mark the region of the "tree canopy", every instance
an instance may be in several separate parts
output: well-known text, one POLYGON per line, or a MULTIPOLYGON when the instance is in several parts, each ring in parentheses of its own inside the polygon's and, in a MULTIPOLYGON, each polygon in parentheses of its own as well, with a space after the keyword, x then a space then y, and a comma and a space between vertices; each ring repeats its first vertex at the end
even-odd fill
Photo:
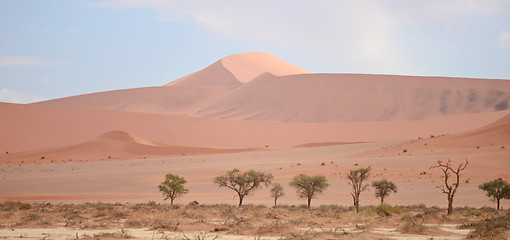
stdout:
POLYGON ((351 194, 353 198, 357 214, 359 211, 359 207, 360 193, 368 188, 369 184, 364 183, 368 178, 370 174, 371 168, 369 167, 367 168, 361 168, 354 170, 350 170, 349 174, 347 176, 348 181, 349 179, 349 183, 352 187, 353 191, 351 194))
POLYGON ((295 188, 299 198, 307 198, 307 205, 310 209, 311 199, 312 199, 326 190, 329 185, 326 178, 322 175, 310 176, 303 174, 301 174, 293 178, 289 185, 295 188))
POLYGON ((253 191, 260 188, 264 185, 267 187, 271 182, 273 178, 271 173, 258 172, 254 170, 243 172, 238 169, 233 170, 229 171, 224 175, 218 176, 214 179, 214 183, 218 184, 220 188, 221 187, 225 187, 237 193, 239 198, 239 207, 241 206, 243 201, 244 197, 249 195, 253 193, 253 191))
POLYGON ((275 198, 274 199, 274 204, 276 207, 277 199, 285 195, 283 190, 284 190, 280 183, 274 183, 270 191, 271 197, 275 198))
POLYGON ((380 198, 381 199, 381 203, 384 203, 384 198, 388 196, 392 192, 397 192, 397 188, 395 184, 393 182, 386 180, 388 179, 382 179, 384 180, 373 181, 371 186, 375 188, 375 196, 380 198))
POLYGON ((503 199, 510 199, 510 185, 505 181, 501 178, 499 178, 492 181, 483 183, 484 184, 479 185, 479 188, 484 191, 485 191, 487 196, 491 198, 492 198, 492 200, 497 202, 497 208, 499 211, 500 207, 500 200, 503 199))
POLYGON ((175 199, 181 195, 188 193, 188 188, 187 190, 184 186, 187 182, 185 179, 177 175, 169 174, 165 175, 165 179, 158 187, 165 197, 164 200, 170 199, 171 201, 171 205, 172 205, 175 199))

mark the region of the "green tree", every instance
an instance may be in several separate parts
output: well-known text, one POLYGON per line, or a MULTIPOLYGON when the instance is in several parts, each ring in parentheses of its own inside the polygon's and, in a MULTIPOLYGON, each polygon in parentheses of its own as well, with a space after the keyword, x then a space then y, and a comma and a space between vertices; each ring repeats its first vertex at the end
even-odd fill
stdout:
POLYGON ((171 201, 171 205, 173 205, 174 200, 181 195, 188 193, 188 188, 187 190, 184 186, 187 182, 185 179, 177 175, 169 174, 165 175, 165 179, 158 187, 165 197, 164 200, 170 199, 171 201))
POLYGON ((438 168, 443 172, 443 176, 444 186, 440 187, 442 192, 447 195, 448 205, 448 210, 447 215, 451 214, 453 210, 453 203, 454 197, 456 193, 460 183, 460 172, 464 170, 468 164, 467 158, 464 163, 459 164, 456 170, 451 166, 451 160, 447 159, 449 160, 445 163, 441 162, 443 161, 438 161, 437 165, 431 167, 431 169, 438 168), (452 175, 450 174, 453 173, 455 178, 452 184, 449 180, 452 175))
POLYGON ((280 183, 274 183, 270 191, 271 197, 275 198, 274 199, 274 205, 275 207, 277 203, 277 199, 285 195, 283 190, 284 190, 280 183))
POLYGON ((232 190, 238 194, 239 200, 239 207, 241 206, 243 201, 244 197, 249 195, 253 193, 253 191, 262 187, 262 185, 269 186, 273 178, 271 173, 258 172, 254 170, 250 170, 242 173, 239 169, 234 169, 221 176, 217 176, 213 181, 221 187, 225 187, 232 190))
POLYGON ((381 204, 384 203, 384 198, 388 196, 392 192, 397 192, 397 188, 395 184, 392 182, 385 179, 381 180, 375 181, 372 182, 372 187, 376 188, 375 189, 375 195, 376 197, 380 197, 381 201, 381 204))
POLYGON ((368 179, 371 169, 370 167, 366 168, 361 168, 354 170, 350 170, 349 174, 347 175, 347 179, 349 179, 349 183, 352 187, 354 192, 350 192, 353 198, 355 207, 356 207, 356 213, 360 212, 359 211, 359 207, 360 193, 368 188, 369 184, 364 184, 364 182, 368 179))
POLYGON ((478 185, 480 189, 486 192, 487 197, 492 197, 492 201, 496 201, 497 203, 497 208, 499 211, 500 207, 500 200, 503 199, 510 199, 510 185, 505 181, 501 178, 499 178, 492 181, 483 183, 484 184, 478 185))
POLYGON ((322 175, 310 176, 303 174, 301 174, 293 178, 293 179, 289 184, 291 187, 296 188, 296 191, 299 198, 307 198, 307 205, 308 209, 310 208, 311 200, 318 195, 325 191, 329 185, 326 178, 322 175))

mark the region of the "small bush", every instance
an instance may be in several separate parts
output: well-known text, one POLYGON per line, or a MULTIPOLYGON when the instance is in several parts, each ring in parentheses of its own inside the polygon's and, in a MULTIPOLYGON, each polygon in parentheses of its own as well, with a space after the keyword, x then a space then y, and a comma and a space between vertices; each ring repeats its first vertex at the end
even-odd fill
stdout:
POLYGON ((474 227, 474 230, 469 233, 468 238, 477 238, 500 239, 505 239, 504 232, 510 229, 510 215, 505 216, 498 216, 485 219, 477 222, 466 224, 460 227, 467 228, 474 227))
POLYGON ((395 212, 395 208, 388 204, 382 203, 384 204, 380 204, 376 209, 376 212, 381 216, 392 216, 395 212))
POLYGON ((37 220, 41 218, 41 215, 40 215, 36 213, 30 212, 32 213, 28 213, 22 216, 21 219, 22 221, 27 222, 33 221, 37 220))
POLYGON ((32 208, 32 205, 29 203, 20 203, 19 208, 21 210, 28 210, 32 208))
POLYGON ((137 220, 127 220, 124 224, 125 227, 132 228, 143 227, 147 224, 146 223, 145 221, 137 220))
POLYGON ((156 219, 153 221, 152 228, 153 230, 158 229, 163 229, 171 231, 178 231, 179 229, 178 227, 180 223, 172 220, 162 219, 156 219))

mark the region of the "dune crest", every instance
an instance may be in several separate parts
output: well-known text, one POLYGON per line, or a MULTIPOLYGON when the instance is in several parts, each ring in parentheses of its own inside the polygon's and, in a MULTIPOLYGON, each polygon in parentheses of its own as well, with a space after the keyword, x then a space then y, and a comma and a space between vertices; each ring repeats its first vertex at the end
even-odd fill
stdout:
POLYGON ((299 74, 312 73, 308 71, 267 53, 250 52, 248 53, 235 54, 223 58, 201 70, 166 84, 165 86, 187 86, 210 85, 219 86, 238 87, 254 79, 262 74, 267 72, 279 76, 299 74))

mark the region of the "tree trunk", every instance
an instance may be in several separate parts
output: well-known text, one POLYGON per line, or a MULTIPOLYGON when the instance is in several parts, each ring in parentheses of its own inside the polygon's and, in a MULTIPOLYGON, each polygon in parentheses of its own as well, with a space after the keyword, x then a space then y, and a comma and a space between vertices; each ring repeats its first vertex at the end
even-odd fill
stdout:
POLYGON ((381 204, 385 203, 384 202, 384 197, 381 197, 381 204))
POLYGON ((174 199, 175 198, 170 198, 171 200, 171 207, 173 205, 174 199))
POLYGON ((274 202, 274 206, 278 205, 277 204, 277 198, 275 198, 274 202))
POLYGON ((311 199, 312 198, 308 198, 308 204, 307 205, 308 209, 310 209, 311 199))
POLYGON ((500 198, 497 198, 497 210, 500 210, 500 198))
POLYGON ((448 198, 448 210, 447 215, 450 215, 452 213, 453 209, 453 198, 449 197, 448 198))
POLYGON ((356 213, 359 213, 359 200, 360 199, 356 198, 355 205, 356 209, 356 213))
POLYGON ((243 196, 239 195, 239 203, 238 207, 241 207, 242 205, 243 200, 243 196))

